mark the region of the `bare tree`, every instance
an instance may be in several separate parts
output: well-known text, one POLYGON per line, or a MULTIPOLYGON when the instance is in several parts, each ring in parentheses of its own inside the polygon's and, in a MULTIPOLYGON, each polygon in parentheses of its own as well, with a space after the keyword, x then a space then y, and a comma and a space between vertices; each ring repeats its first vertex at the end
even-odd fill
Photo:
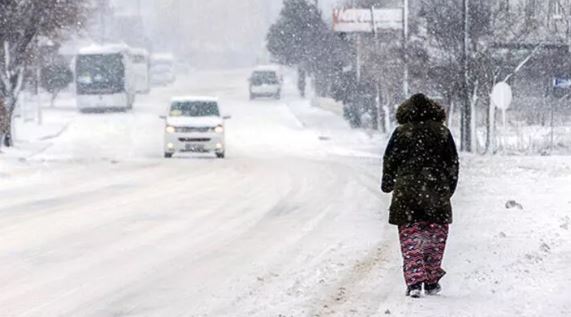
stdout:
MULTIPOLYGON (((542 21, 547 14, 545 5, 534 2, 513 2, 474 0, 468 2, 467 18, 468 22, 467 34, 462 34, 464 21, 460 18, 449 18, 462 16, 462 0, 437 0, 429 1, 425 0, 422 11, 427 20, 431 61, 438 73, 433 79, 448 98, 465 103, 464 117, 472 118, 471 122, 462 122, 464 127, 471 125, 471 131, 463 130, 463 142, 471 142, 462 147, 468 151, 472 145, 478 145, 472 139, 476 132, 478 116, 473 112, 479 108, 485 109, 487 133, 486 151, 491 151, 492 144, 495 107, 491 106, 490 94, 493 87, 497 82, 510 80, 537 57, 544 41, 556 41, 556 33, 550 32, 542 21), (463 60, 464 44, 463 36, 467 39, 466 71, 458 61, 463 60), (467 71, 467 80, 465 84, 462 76, 467 71), (457 92, 462 92, 462 97, 457 92)), ((477 146, 470 150, 477 151, 477 146)))
POLYGON ((25 80, 25 72, 28 62, 32 56, 39 37, 58 38, 67 33, 82 27, 87 13, 87 0, 0 0, 0 97, 4 102, 9 119, 6 130, 5 146, 13 145, 12 131, 14 111, 25 80))

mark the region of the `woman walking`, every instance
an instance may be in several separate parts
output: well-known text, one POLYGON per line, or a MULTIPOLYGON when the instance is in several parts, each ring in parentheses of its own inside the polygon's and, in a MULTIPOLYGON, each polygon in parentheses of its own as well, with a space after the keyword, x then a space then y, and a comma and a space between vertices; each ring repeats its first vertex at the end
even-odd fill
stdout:
POLYGON ((422 94, 416 94, 403 103, 397 110, 397 120, 399 124, 388 143, 384 157, 382 183, 382 190, 387 193, 393 192, 389 222, 398 226, 401 248, 404 261, 403 269, 407 290, 407 296, 420 297, 423 285, 426 295, 434 295, 440 292, 441 288, 439 281, 446 274, 441 265, 448 234, 448 225, 452 223, 452 210, 450 200, 456 189, 458 179, 459 163, 455 142, 448 128, 444 125, 446 114, 443 108, 422 94))

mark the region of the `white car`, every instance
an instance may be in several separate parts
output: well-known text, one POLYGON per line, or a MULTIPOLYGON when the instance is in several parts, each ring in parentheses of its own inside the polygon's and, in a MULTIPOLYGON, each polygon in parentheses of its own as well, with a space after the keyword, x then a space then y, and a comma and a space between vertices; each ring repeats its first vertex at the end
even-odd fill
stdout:
POLYGON ((175 153, 181 152, 215 153, 218 158, 224 158, 226 153, 225 140, 225 124, 224 120, 231 118, 221 116, 217 98, 209 97, 180 97, 172 99, 169 109, 168 116, 162 117, 166 121, 164 151, 165 158, 171 158, 175 153))
POLYGON ((250 99, 252 100, 258 97, 273 97, 276 99, 281 99, 282 83, 282 76, 280 71, 278 67, 270 66, 261 66, 254 70, 249 79, 249 87, 250 99))

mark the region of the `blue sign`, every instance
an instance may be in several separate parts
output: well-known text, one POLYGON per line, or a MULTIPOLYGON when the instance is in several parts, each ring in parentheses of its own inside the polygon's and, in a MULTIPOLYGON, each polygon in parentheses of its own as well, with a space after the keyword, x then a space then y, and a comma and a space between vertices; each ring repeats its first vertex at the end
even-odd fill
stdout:
POLYGON ((555 78, 553 82, 554 89, 555 88, 559 88, 564 89, 571 88, 571 78, 555 78))

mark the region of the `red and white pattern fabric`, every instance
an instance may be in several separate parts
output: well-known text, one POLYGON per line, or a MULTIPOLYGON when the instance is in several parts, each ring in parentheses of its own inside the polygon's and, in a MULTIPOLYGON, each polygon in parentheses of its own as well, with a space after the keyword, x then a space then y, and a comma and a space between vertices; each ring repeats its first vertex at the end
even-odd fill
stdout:
POLYGON ((447 224, 439 224, 424 222, 420 222, 399 226, 399 234, 404 263, 403 269, 406 284, 409 286, 420 283, 435 284, 447 273, 441 267, 449 229, 447 224))

